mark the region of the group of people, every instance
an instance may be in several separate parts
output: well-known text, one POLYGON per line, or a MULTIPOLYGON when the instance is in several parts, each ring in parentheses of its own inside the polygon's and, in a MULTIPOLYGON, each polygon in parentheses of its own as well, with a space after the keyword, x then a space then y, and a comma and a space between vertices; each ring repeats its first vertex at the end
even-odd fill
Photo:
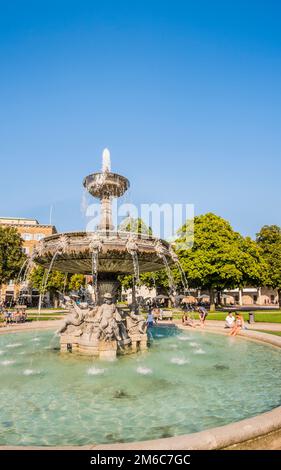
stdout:
POLYGON ((1 314, 3 318, 3 320, 6 326, 10 324, 16 323, 25 323, 27 319, 27 315, 25 310, 24 309, 20 310, 16 309, 17 310, 13 311, 6 309, 2 309, 1 314))
POLYGON ((225 320, 225 328, 231 329, 230 334, 230 336, 236 336, 240 330, 245 328, 244 318, 243 318, 242 314, 241 314, 237 312, 228 312, 228 314, 225 320))
MULTIPOLYGON (((225 328, 229 328, 231 330, 229 334, 232 336, 236 336, 241 329, 245 329, 245 323, 242 314, 235 312, 229 312, 225 320, 225 328)), ((207 318, 208 312, 205 307, 200 306, 196 310, 199 314, 200 323, 196 322, 189 312, 184 313, 182 319, 182 323, 186 326, 192 327, 194 328, 198 326, 204 327, 206 318, 207 318)))
POLYGON ((190 315, 192 314, 188 312, 184 313, 183 317, 182 318, 182 323, 186 326, 194 327, 194 328, 198 326, 204 327, 206 318, 207 318, 208 313, 207 309, 203 306, 202 305, 198 307, 197 306, 194 310, 194 311, 199 313, 199 319, 200 323, 199 324, 195 322, 195 319, 190 315))

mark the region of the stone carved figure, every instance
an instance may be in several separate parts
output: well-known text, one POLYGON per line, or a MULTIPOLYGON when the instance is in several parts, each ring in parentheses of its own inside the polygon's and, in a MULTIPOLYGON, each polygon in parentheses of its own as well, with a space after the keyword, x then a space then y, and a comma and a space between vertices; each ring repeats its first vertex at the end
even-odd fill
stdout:
POLYGON ((104 302, 99 308, 95 318, 97 326, 95 334, 95 340, 99 340, 102 339, 106 341, 114 340, 122 341, 119 329, 119 323, 122 322, 122 318, 116 306, 113 302, 112 296, 109 292, 104 295, 104 302))
POLYGON ((69 328, 69 326, 73 326, 71 334, 72 333, 73 335, 73 332, 82 334, 82 332, 79 327, 81 326, 84 321, 85 315, 86 312, 81 309, 76 303, 74 299, 70 297, 65 297, 66 303, 65 302, 65 306, 69 311, 69 313, 63 323, 61 327, 57 330, 57 334, 61 334, 66 332, 69 328))
POLYGON ((128 312, 119 311, 113 302, 113 298, 111 294, 105 293, 103 304, 98 307, 91 306, 85 303, 85 309, 77 305, 73 297, 65 297, 66 303, 69 313, 61 327, 57 332, 61 337, 62 350, 66 350, 70 344, 75 345, 76 350, 80 348, 93 351, 95 355, 109 355, 113 357, 118 349, 123 352, 134 350, 137 342, 141 341, 143 350, 146 346, 146 321, 142 316, 133 312, 128 312), (71 340, 74 336, 76 339, 71 340))
POLYGON ((146 334, 147 326, 146 321, 143 317, 142 315, 134 313, 132 310, 128 315, 127 320, 127 327, 129 336, 135 334, 139 333, 138 334, 144 335, 146 334))

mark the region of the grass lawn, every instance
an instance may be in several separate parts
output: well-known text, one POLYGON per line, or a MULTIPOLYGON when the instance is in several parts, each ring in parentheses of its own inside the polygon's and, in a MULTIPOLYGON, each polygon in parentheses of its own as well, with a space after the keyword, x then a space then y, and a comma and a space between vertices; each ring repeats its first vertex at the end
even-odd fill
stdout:
POLYGON ((29 316, 27 321, 29 322, 32 321, 38 321, 55 320, 59 320, 63 317, 47 316, 29 316))
MULTIPOLYGON (((52 307, 48 308, 44 307, 45 308, 41 308, 41 311, 45 311, 43 310, 50 312, 48 311, 53 312, 64 310, 63 309, 62 307, 58 308, 54 308, 52 307)), ((28 307, 27 310, 29 312, 36 312, 37 310, 37 308, 35 307, 28 307)))

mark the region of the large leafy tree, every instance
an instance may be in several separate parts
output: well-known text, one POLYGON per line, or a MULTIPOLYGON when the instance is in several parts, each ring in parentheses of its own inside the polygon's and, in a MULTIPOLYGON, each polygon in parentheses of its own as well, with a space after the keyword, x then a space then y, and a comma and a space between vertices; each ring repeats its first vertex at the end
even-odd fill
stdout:
POLYGON ((234 231, 228 221, 212 213, 207 214, 195 217, 194 222, 188 221, 179 231, 179 237, 176 242, 176 250, 179 256, 183 268, 186 274, 190 287, 203 288, 208 289, 210 293, 211 311, 215 308, 214 302, 215 294, 215 290, 219 292, 227 288, 241 287, 248 284, 260 285, 263 279, 264 265, 261 251, 253 240, 248 237, 244 239, 239 233, 234 231), (193 246, 190 242, 193 235, 193 226, 194 228, 194 235, 193 246))
POLYGON ((266 279, 265 284, 273 288, 278 290, 279 304, 281 308, 281 227, 274 225, 267 225, 262 227, 260 231, 257 235, 257 242, 262 250, 267 264, 266 279))
POLYGON ((18 232, 15 228, 11 227, 0 227, 0 285, 7 282, 12 279, 16 278, 27 256, 23 253, 22 246, 22 240, 18 232))
POLYGON ((160 292, 164 293, 167 295, 171 294, 170 293, 170 287, 168 277, 166 272, 165 269, 164 269, 154 272, 150 272, 144 273, 140 275, 140 279, 141 283, 150 289, 155 288, 159 288, 160 292))
POLYGON ((38 290, 41 294, 45 294, 50 291, 50 297, 52 302, 57 303, 59 297, 59 293, 64 291, 67 287, 67 278, 65 274, 58 271, 51 271, 46 279, 47 275, 47 271, 41 266, 36 266, 31 272, 29 276, 29 280, 34 288, 38 290))
POLYGON ((58 302, 59 294, 64 292, 68 292, 72 290, 78 290, 85 285, 85 276, 81 274, 73 274, 72 276, 58 271, 52 271, 49 273, 47 281, 46 280, 47 271, 41 266, 36 266, 31 272, 29 276, 29 280, 34 288, 38 290, 42 294, 46 294, 46 292, 50 292, 51 301, 55 303, 58 302))

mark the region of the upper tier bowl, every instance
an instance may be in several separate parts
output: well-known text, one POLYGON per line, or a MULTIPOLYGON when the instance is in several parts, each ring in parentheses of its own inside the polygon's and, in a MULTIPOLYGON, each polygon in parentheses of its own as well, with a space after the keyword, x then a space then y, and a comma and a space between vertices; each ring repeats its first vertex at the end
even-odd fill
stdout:
POLYGON ((163 259, 165 257, 169 265, 173 263, 173 253, 168 243, 164 241, 154 237, 142 234, 133 234, 126 232, 107 231, 101 232, 76 232, 52 235, 41 240, 33 256, 33 260, 48 269, 53 259, 52 269, 67 273, 92 274, 93 251, 98 253, 98 273, 130 274, 134 273, 134 268, 132 252, 137 253, 140 273, 145 272, 157 271, 164 268, 163 259))
POLYGON ((107 172, 101 173, 94 173, 84 178, 83 184, 90 194, 95 197, 101 199, 104 197, 121 197, 130 186, 129 180, 123 176, 115 173, 107 172))

